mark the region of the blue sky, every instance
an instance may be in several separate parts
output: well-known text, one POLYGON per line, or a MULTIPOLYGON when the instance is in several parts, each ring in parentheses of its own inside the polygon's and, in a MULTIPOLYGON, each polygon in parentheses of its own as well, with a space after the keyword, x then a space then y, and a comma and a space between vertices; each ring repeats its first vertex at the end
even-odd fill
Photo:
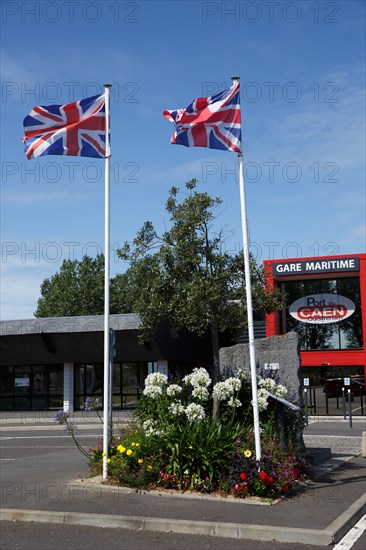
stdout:
POLYGON ((104 160, 74 157, 49 156, 27 161, 22 147, 23 119, 35 105, 62 104, 100 93, 104 82, 112 83, 111 102, 111 275, 124 271, 127 265, 117 259, 115 250, 127 240, 132 240, 144 221, 151 220, 159 230, 170 223, 164 207, 171 185, 181 187, 193 177, 200 181, 198 188, 224 200, 216 222, 217 228, 227 227, 234 232, 226 244, 227 250, 238 251, 242 244, 238 180, 235 153, 169 145, 174 126, 162 117, 162 110, 185 107, 196 97, 206 96, 231 86, 231 75, 240 75, 247 210, 251 249, 259 262, 265 259, 365 252, 365 91, 365 3, 357 1, 315 2, 128 1, 70 2, 2 2, 1 72, 2 76, 1 123, 1 285, 0 320, 31 318, 36 308, 42 280, 58 271, 63 260, 104 251, 104 160))

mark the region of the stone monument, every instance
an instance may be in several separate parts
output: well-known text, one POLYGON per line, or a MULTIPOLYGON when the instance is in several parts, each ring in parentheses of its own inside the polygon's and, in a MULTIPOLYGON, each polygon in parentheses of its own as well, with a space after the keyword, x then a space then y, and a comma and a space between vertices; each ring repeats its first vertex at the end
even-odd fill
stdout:
MULTIPOLYGON (((286 398, 289 401, 300 405, 300 388, 301 384, 300 369, 300 346, 298 334, 293 331, 283 335, 264 338, 255 340, 255 344, 256 362, 257 366, 256 370, 257 374, 263 378, 272 378, 278 384, 284 385, 288 391, 286 398)), ((220 349, 220 368, 221 372, 227 371, 235 374, 238 369, 244 369, 250 373, 250 365, 249 344, 238 344, 233 346, 220 349)))

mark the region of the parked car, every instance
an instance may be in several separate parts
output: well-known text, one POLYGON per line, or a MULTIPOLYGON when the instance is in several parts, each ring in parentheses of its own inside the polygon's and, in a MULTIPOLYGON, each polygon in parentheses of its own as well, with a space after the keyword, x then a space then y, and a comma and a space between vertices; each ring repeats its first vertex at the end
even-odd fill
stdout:
POLYGON ((350 388, 352 396, 356 396, 365 395, 365 379, 360 376, 355 376, 350 378, 350 385, 346 386, 344 383, 344 378, 339 378, 327 379, 324 385, 323 391, 327 397, 342 397, 342 388, 344 388, 347 395, 350 388))

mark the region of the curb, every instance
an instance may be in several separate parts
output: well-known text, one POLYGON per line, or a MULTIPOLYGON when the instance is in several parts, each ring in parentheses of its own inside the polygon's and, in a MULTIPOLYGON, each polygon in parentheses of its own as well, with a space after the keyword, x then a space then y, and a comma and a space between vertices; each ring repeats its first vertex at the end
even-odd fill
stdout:
POLYGON ((346 534, 361 518, 366 512, 366 498, 364 494, 355 502, 344 512, 330 524, 328 525, 327 529, 332 533, 333 539, 333 544, 338 543, 346 534))
POLYGON ((120 528, 125 529, 198 535, 244 540, 256 540, 265 542, 274 541, 296 544, 300 543, 323 547, 339 542, 343 537, 357 522, 366 513, 366 502, 363 495, 337 518, 323 530, 273 526, 200 521, 173 519, 154 518, 139 516, 125 516, 101 514, 92 514, 68 512, 53 512, 37 510, 0 509, 0 521, 16 521, 90 526, 106 528, 120 528))
POLYGON ((51 512, 35 510, 1 509, 0 514, 0 521, 16 521, 91 526, 105 528, 118 528, 144 531, 167 532, 195 535, 202 535, 243 540, 273 541, 310 544, 320 546, 325 546, 331 544, 333 540, 330 532, 312 529, 282 528, 274 526, 242 524, 215 522, 154 518, 135 516, 126 516, 64 512, 51 512))

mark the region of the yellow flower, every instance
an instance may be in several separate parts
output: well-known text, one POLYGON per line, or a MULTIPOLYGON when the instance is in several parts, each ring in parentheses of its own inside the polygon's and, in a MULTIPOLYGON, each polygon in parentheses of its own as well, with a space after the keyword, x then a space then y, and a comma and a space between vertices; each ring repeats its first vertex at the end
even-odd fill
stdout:
POLYGON ((126 450, 126 448, 122 445, 120 444, 117 448, 118 451, 123 454, 126 450))
POLYGON ((130 449, 129 448, 126 452, 127 457, 128 456, 131 456, 133 453, 134 452, 130 449))
POLYGON ((148 465, 147 468, 148 471, 151 471, 152 470, 152 466, 150 465, 148 465))
POLYGON ((244 455, 244 456, 248 458, 252 456, 252 452, 249 450, 245 450, 244 455))
POLYGON ((103 457, 106 456, 106 452, 103 452, 102 455, 103 457))
POLYGON ((111 461, 111 459, 109 458, 105 461, 108 463, 112 462, 111 461))
POLYGON ((141 445, 139 443, 135 443, 136 448, 137 447, 141 445))
POLYGON ((134 442, 132 442, 131 446, 135 446, 137 444, 134 442))
POLYGON ((138 463, 141 464, 143 463, 143 459, 139 458, 141 459, 138 459, 138 463))

